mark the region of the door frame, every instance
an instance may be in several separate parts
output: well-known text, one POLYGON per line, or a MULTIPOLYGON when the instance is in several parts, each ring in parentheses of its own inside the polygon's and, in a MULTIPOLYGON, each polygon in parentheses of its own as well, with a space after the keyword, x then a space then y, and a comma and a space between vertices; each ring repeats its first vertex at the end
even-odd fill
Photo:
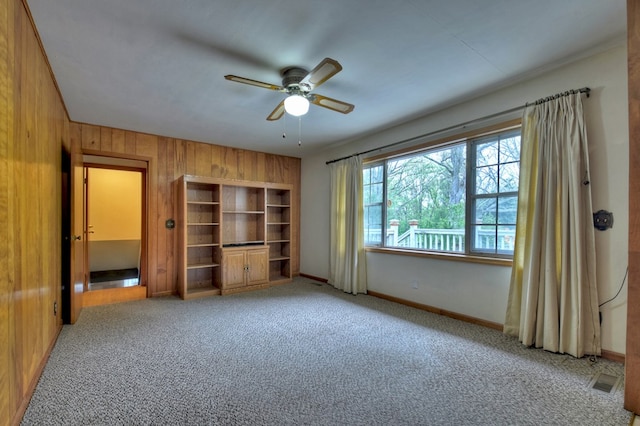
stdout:
POLYGON ((73 241, 72 236, 72 156, 70 151, 64 146, 62 147, 61 162, 61 235, 62 239, 61 244, 61 303, 60 303, 62 323, 66 324, 71 323, 71 305, 72 269, 73 265, 72 248, 73 241))
MULTIPOLYGON (((149 182, 150 166, 151 158, 132 155, 123 155, 83 150, 82 161, 83 169, 92 168, 99 168, 115 170, 132 171, 141 172, 142 177, 141 212, 141 247, 139 281, 139 286, 145 287, 146 297, 150 297, 148 282, 149 250, 149 219, 148 215, 149 209, 149 182)), ((85 281, 85 290, 88 285, 88 248, 84 255, 85 281)), ((85 220, 84 231, 86 236, 88 231, 87 227, 88 225, 85 220)), ((82 201, 86 208, 86 199, 82 201)))
MULTIPOLYGON (((138 278, 138 285, 146 288, 147 278, 147 266, 148 264, 146 255, 148 246, 146 242, 147 238, 147 207, 146 209, 147 189, 146 183, 147 177, 147 169, 145 168, 116 165, 110 165, 100 164, 84 161, 85 189, 85 196, 84 200, 85 206, 85 239, 86 243, 84 255, 84 266, 89 275, 91 271, 89 259, 91 255, 88 244, 91 242, 89 236, 93 231, 89 229, 90 225, 88 219, 91 194, 89 190, 89 169, 98 169, 140 173, 141 182, 140 193, 141 200, 140 207, 140 250, 138 278)), ((84 287, 84 291, 89 291, 89 280, 87 280, 84 287)))

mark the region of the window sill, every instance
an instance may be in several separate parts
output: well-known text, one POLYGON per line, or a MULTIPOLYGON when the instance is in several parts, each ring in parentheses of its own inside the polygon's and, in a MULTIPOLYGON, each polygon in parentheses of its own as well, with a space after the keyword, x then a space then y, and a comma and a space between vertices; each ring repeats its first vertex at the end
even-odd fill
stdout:
POLYGON ((365 252, 381 253, 397 255, 418 257, 442 260, 475 263, 512 267, 512 259, 504 258, 495 258, 455 253, 443 253, 429 252, 396 248, 366 247, 365 252))

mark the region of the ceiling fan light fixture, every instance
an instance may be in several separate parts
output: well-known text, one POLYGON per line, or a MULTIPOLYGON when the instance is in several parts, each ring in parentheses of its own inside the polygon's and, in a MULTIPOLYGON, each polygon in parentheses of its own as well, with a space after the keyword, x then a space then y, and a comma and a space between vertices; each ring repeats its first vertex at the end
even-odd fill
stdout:
POLYGON ((284 101, 284 105, 285 111, 289 114, 293 116, 300 116, 304 115, 308 112, 309 106, 309 100, 301 95, 294 94, 287 97, 284 101))

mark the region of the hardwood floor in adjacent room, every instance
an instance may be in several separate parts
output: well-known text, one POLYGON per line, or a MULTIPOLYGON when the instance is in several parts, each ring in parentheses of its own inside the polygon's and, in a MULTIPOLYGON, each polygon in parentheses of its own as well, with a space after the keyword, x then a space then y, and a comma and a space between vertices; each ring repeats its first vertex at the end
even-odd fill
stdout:
MULTIPOLYGON (((123 282, 127 280, 109 282, 109 284, 113 286, 99 289, 92 288, 83 294, 83 307, 87 307, 105 305, 147 298, 147 287, 138 285, 137 284, 128 286, 123 282)), ((100 283, 102 286, 108 283, 100 283)))

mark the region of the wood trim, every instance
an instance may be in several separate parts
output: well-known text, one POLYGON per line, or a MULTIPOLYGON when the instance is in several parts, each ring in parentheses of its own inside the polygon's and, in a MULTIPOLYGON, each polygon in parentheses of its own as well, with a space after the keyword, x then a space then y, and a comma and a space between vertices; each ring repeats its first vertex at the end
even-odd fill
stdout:
MULTIPOLYGON (((101 157, 105 160, 104 164, 108 164, 118 165, 118 160, 122 160, 122 165, 128 164, 129 160, 136 162, 142 162, 147 164, 145 165, 141 164, 139 168, 148 168, 150 162, 154 159, 148 156, 125 153, 109 152, 92 149, 81 149, 84 161, 85 157, 88 157, 88 163, 102 164, 95 161, 100 161, 90 157, 101 157), (113 162, 112 162, 107 159, 113 159, 113 162)), ((131 167, 137 167, 135 164, 131 167)))
POLYGON ((405 148, 388 152, 367 158, 362 161, 366 164, 381 160, 408 154, 429 148, 442 145, 451 144, 494 134, 499 133, 517 128, 521 126, 521 118, 518 118, 482 128, 452 135, 421 143, 405 148))
POLYGON ((365 252, 381 253, 395 255, 427 258, 450 261, 473 263, 485 264, 508 267, 512 267, 512 259, 508 259, 485 257, 462 254, 430 252, 397 248, 377 247, 366 247, 365 252))
POLYGON ((625 355, 617 352, 605 350, 601 350, 601 358, 605 359, 622 364, 625 364, 625 355))
POLYGON ((640 322, 640 268, 640 2, 633 0, 627 0, 628 97, 629 125, 629 198, 628 262, 629 268, 628 275, 626 337, 626 351, 624 408, 635 413, 640 413, 640 327, 635 326, 640 322))
POLYGON ((151 294, 150 297, 161 297, 168 296, 177 295, 177 292, 175 291, 162 291, 160 292, 156 292, 151 294))
POLYGON ((454 319, 474 324, 501 331, 503 330, 503 324, 496 323, 461 314, 423 304, 384 294, 373 291, 367 291, 368 295, 422 310, 444 316, 454 319))
POLYGON ((117 303, 136 300, 145 299, 147 291, 146 287, 140 285, 131 287, 95 290, 85 292, 83 296, 83 307, 97 306, 117 303))
POLYGON ((323 283, 327 284, 328 283, 328 279, 322 278, 307 274, 301 272, 300 274, 299 272, 299 276, 317 281, 323 283))
POLYGON ((182 177, 189 182, 194 182, 210 184, 218 184, 226 186, 235 187, 235 186, 256 188, 275 189, 284 189, 291 190, 293 189, 293 185, 289 183, 282 183, 235 179, 221 178, 204 176, 192 175, 183 175, 182 177))

